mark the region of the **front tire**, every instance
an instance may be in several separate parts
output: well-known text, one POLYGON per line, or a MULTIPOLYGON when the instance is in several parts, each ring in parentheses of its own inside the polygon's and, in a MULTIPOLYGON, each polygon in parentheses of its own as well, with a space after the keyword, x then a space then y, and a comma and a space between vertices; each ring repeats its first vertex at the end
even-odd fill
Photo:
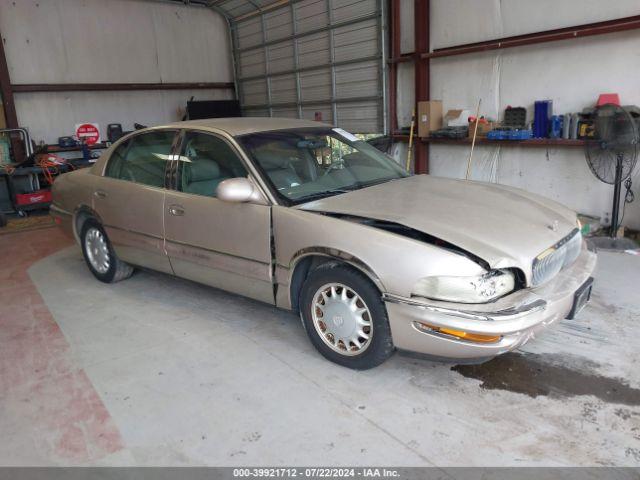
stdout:
POLYGON ((134 270, 132 266, 119 259, 115 253, 103 227, 97 221, 90 219, 84 223, 81 234, 81 242, 84 259, 89 269, 96 278, 102 282, 107 283, 114 283, 127 278, 131 276, 134 270))
POLYGON ((358 271, 344 264, 338 263, 327 263, 312 271, 303 286, 300 296, 300 313, 305 330, 315 348, 328 360, 349 368, 361 370, 368 369, 378 366, 391 356, 394 350, 386 309, 379 291, 367 277, 358 271))

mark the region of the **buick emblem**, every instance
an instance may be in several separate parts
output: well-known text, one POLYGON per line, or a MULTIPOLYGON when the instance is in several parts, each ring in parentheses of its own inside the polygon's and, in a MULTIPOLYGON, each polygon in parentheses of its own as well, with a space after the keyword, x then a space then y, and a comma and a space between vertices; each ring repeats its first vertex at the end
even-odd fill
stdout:
POLYGON ((548 228, 553 231, 556 232, 557 232, 559 227, 559 223, 556 219, 551 225, 548 225, 548 228))
POLYGON ((333 322, 337 327, 342 326, 343 322, 343 317, 338 315, 335 315, 333 318, 333 322))

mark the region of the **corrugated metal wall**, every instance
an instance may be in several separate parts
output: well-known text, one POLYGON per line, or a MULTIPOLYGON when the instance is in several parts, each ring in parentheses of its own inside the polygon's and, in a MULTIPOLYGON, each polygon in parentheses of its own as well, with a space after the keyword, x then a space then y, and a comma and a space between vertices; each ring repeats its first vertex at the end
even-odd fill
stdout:
POLYGON ((270 116, 315 119, 318 111, 323 120, 357 133, 380 133, 386 130, 385 120, 384 13, 382 0, 304 0, 289 3, 280 8, 237 21, 233 29, 234 51, 239 97, 246 116, 270 116))
MULTIPOLYGON (((637 30, 568 41, 534 45, 470 55, 433 59, 431 63, 431 99, 442 99, 444 109, 474 109, 482 98, 480 115, 500 119, 507 105, 527 107, 531 119, 535 99, 553 99, 554 114, 577 112, 595 103, 600 93, 612 91, 619 93, 623 104, 640 104, 640 35, 637 30)), ((535 2, 527 0, 431 0, 431 48, 437 48, 625 17, 638 14, 639 0, 618 0, 614 2, 595 0, 539 0, 535 2)), ((597 180, 589 170, 582 149, 560 148, 518 148, 476 144, 470 179, 518 187, 560 202, 582 213, 611 218, 612 187, 597 180)), ((433 144, 429 150, 430 173, 440 177, 465 178, 469 153, 468 146, 442 145, 433 144)), ((398 88, 398 119, 401 126, 409 126, 413 104, 414 78, 412 64, 399 65, 398 88)), ((414 2, 401 2, 402 53, 413 52, 414 2)), ((640 201, 626 206, 624 226, 640 229, 640 201)), ((640 169, 635 169, 634 188, 637 199, 640 193, 640 169)))
MULTIPOLYGON (((0 0, 0 24, 11 80, 14 84, 222 82, 232 82, 233 74, 228 29, 223 16, 207 8, 142 0, 55 0, 0 0)), ((134 122, 153 125, 179 120, 181 116, 178 111, 192 95, 199 100, 232 99, 233 89, 219 90, 178 90, 162 91, 21 93, 14 95, 19 124, 28 128, 34 140, 55 143, 60 136, 73 134, 76 122, 99 122, 104 137, 108 123, 122 123, 125 130, 131 130, 134 122)))

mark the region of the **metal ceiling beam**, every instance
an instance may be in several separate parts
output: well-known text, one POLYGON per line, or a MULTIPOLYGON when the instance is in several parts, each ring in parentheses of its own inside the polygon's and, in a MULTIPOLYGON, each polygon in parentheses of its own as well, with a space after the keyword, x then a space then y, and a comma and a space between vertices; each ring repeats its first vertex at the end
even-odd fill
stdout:
POLYGON ((458 55, 517 47, 585 37, 632 30, 640 29, 640 15, 599 22, 545 31, 466 44, 437 49, 432 52, 419 52, 422 59, 454 56, 458 55))
POLYGON ((178 83, 80 83, 58 84, 15 84, 11 86, 14 93, 49 92, 100 91, 121 91, 162 90, 191 90, 234 89, 234 83, 230 82, 182 82, 178 83))
POLYGON ((262 7, 255 5, 255 3, 251 2, 258 10, 251 12, 235 17, 235 21, 242 21, 267 12, 278 8, 287 6, 291 3, 290 0, 280 0, 270 4, 266 5, 262 7))

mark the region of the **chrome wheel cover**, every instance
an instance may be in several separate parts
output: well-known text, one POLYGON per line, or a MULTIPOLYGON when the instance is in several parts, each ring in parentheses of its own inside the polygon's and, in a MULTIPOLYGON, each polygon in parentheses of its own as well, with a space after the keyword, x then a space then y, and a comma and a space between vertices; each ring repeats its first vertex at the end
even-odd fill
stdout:
POLYGON ((365 302, 354 290, 347 286, 339 283, 330 283, 319 288, 314 295, 312 303, 312 320, 317 333, 326 345, 339 354, 347 356, 355 356, 363 353, 370 345, 373 333, 373 326, 371 314, 365 302))
POLYGON ((110 255, 106 239, 102 232, 96 228, 91 227, 87 231, 84 242, 85 250, 90 264, 94 270, 101 274, 105 274, 109 270, 110 264, 110 255))

